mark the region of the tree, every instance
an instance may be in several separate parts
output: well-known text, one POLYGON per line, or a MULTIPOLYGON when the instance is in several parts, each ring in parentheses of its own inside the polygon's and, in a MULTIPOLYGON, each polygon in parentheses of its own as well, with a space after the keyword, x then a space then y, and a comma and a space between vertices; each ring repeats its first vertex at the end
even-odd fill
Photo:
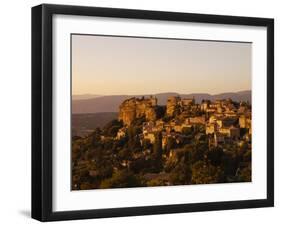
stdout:
POLYGON ((108 136, 112 137, 116 137, 117 133, 120 128, 120 126, 112 126, 112 127, 108 129, 107 134, 108 136))
POLYGON ((196 143, 198 144, 193 144, 192 147, 193 147, 192 150, 192 163, 196 163, 195 162, 204 160, 206 151, 208 150, 208 145, 205 143, 196 143))
POLYGON ((162 133, 160 132, 156 132, 155 135, 155 140, 153 146, 153 153, 156 159, 161 159, 162 157, 162 151, 163 153, 162 146, 162 133))
POLYGON ((162 186, 166 185, 165 182, 166 181, 161 178, 156 178, 148 181, 147 181, 146 185, 149 186, 162 186))
POLYGON ((172 137, 168 137, 167 142, 166 148, 166 152, 170 152, 171 149, 175 148, 176 144, 175 139, 172 137))
POLYGON ((252 175, 251 164, 248 164, 248 166, 239 171, 238 175, 238 179, 236 180, 243 182, 251 182, 252 178, 252 175))
POLYGON ((94 148, 99 146, 100 145, 101 137, 101 132, 100 128, 96 128, 94 132, 91 134, 91 139, 92 137, 91 144, 93 148, 94 146, 94 148))
POLYGON ((139 151, 141 150, 141 146, 139 136, 138 136, 141 132, 139 127, 131 125, 128 129, 128 145, 132 152, 133 151, 139 151))
POLYGON ((170 175, 170 180, 172 184, 177 185, 186 184, 190 184, 191 182, 192 176, 191 163, 188 152, 181 158, 181 160, 180 161, 171 172, 170 175))
POLYGON ((119 160, 129 160, 131 158, 131 154, 132 152, 127 148, 125 147, 119 151, 118 156, 119 160))
POLYGON ((182 133, 187 136, 192 134, 192 128, 189 127, 185 127, 182 129, 182 133))
POLYGON ((221 171, 220 167, 216 167, 203 161, 199 161, 192 165, 192 184, 206 184, 222 182, 222 169, 221 171))
POLYGON ((139 158, 131 162, 129 169, 135 173, 139 173, 143 172, 142 173, 147 169, 149 168, 149 161, 148 161, 144 159, 146 158, 143 157, 139 158))
POLYGON ((224 153, 223 152, 222 148, 216 147, 214 148, 213 148, 207 152, 207 158, 210 162, 212 165, 217 166, 221 165, 221 160, 223 156, 224 153))
POLYGON ((160 171, 162 168, 162 152, 163 154, 162 145, 162 133, 160 132, 156 132, 155 135, 155 140, 153 146, 153 158, 155 161, 155 166, 154 168, 156 172, 160 171))
POLYGON ((165 114, 166 110, 166 106, 157 106, 155 109, 157 118, 163 118, 165 114))
POLYGON ((127 170, 119 170, 121 171, 114 172, 113 176, 111 178, 103 180, 100 185, 100 188, 119 188, 130 187, 134 187, 141 186, 141 184, 140 180, 129 171, 127 170))
POLYGON ((144 138, 143 143, 142 147, 143 145, 143 150, 151 149, 152 147, 152 145, 149 139, 145 139, 144 138))
POLYGON ((173 117, 173 116, 166 115, 161 119, 165 122, 166 122, 170 121, 173 117))
POLYGON ((224 175, 226 178, 235 176, 238 166, 238 162, 235 153, 229 152, 224 152, 224 154, 221 159, 221 167, 224 173, 224 175))
POLYGON ((107 136, 115 137, 119 129, 123 127, 123 123, 122 122, 115 119, 116 120, 113 120, 109 122, 104 126, 103 130, 103 134, 107 136))

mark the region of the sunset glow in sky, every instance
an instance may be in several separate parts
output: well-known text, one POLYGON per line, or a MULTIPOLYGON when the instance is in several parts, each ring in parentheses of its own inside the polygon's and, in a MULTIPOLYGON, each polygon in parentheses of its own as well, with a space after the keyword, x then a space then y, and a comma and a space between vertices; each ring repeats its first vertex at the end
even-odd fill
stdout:
POLYGON ((198 93, 203 93, 216 94, 226 92, 233 92, 245 90, 251 90, 251 43, 239 43, 207 41, 177 40, 142 38, 99 36, 86 35, 72 35, 72 95, 83 94, 116 95, 126 94, 131 95, 152 94, 168 92, 176 92, 181 94, 198 93))

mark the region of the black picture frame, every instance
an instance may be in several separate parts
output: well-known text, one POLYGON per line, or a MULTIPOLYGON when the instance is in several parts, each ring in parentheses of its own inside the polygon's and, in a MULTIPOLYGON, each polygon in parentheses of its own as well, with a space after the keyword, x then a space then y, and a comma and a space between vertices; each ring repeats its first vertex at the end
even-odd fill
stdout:
POLYGON ((268 207, 274 206, 274 20, 266 18, 240 17, 234 16, 210 15, 172 12, 150 11, 127 9, 74 6, 43 4, 32 8, 32 218, 42 221, 50 221, 95 218, 116 217, 142 215, 203 211, 237 209, 247 208, 268 207), (52 91, 52 19, 54 14, 75 15, 119 18, 126 18, 169 21, 194 22, 199 23, 226 24, 254 26, 262 26, 267 28, 267 151, 267 199, 216 202, 187 204, 175 204, 155 206, 83 210, 79 210, 56 212, 52 211, 52 103, 53 96, 52 91))

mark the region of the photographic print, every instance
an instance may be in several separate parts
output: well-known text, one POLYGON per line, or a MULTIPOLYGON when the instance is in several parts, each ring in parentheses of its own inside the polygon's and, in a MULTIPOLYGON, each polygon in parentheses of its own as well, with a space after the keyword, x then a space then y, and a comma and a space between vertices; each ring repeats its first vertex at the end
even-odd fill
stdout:
POLYGON ((42 4, 32 7, 32 185, 31 217, 41 221, 50 221, 129 216, 267 207, 274 207, 274 18, 262 18, 130 9, 42 4))
POLYGON ((251 44, 247 42, 235 42, 137 37, 105 36, 99 35, 71 34, 72 109, 72 190, 184 185, 244 182, 251 182, 251 44))

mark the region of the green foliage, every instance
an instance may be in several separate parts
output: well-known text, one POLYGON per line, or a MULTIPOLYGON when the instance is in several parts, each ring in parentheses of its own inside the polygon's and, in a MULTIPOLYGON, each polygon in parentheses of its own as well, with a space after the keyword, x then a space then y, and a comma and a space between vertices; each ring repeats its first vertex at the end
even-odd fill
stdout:
POLYGON ((209 160, 212 165, 216 166, 220 166, 221 164, 221 162, 223 155, 224 154, 222 149, 218 147, 217 148, 213 148, 209 151, 207 153, 207 159, 209 160))
POLYGON ((221 182, 222 174, 223 173, 220 167, 216 167, 203 161, 199 161, 192 165, 192 183, 195 184, 204 184, 217 183, 221 182))
POLYGON ((162 133, 160 132, 156 132, 155 135, 155 141, 153 145, 153 153, 156 159, 161 160, 163 150, 162 149, 162 133))
POLYGON ((232 152, 225 152, 221 159, 221 166, 223 170, 226 177, 231 177, 235 176, 238 166, 238 160, 236 155, 232 152))
POLYGON ((144 116, 137 118, 132 121, 131 125, 135 127, 139 127, 142 126, 142 125, 146 120, 144 116))
POLYGON ((142 147, 143 145, 143 150, 151 149, 152 148, 152 144, 151 144, 150 140, 146 139, 143 140, 143 144, 142 147))
POLYGON ((154 179, 153 179, 147 182, 146 185, 149 186, 162 186, 167 184, 165 183, 166 181, 161 178, 156 178, 154 179))
POLYGON ((186 156, 182 157, 180 161, 176 166, 171 172, 170 175, 170 179, 172 183, 173 184, 177 185, 186 184, 190 184, 191 182, 192 177, 191 162, 187 154, 186 156))
POLYGON ((91 138, 91 146, 94 148, 99 147, 101 140, 101 132, 100 128, 98 128, 90 135, 92 136, 88 136, 91 138))
POLYGON ((170 152, 170 150, 176 147, 176 142, 174 138, 172 137, 168 137, 167 142, 166 148, 166 152, 170 152))
POLYGON ((107 164, 105 165, 104 165, 100 167, 99 168, 98 172, 99 178, 106 178, 111 176, 113 172, 113 169, 111 165, 107 164))
POLYGON ((121 149, 118 154, 118 158, 121 160, 127 160, 131 159, 131 153, 132 153, 129 148, 125 147, 121 149))
POLYGON ((252 158, 251 155, 251 150, 248 150, 248 152, 247 150, 243 156, 243 161, 246 162, 250 162, 252 158))
POLYGON ((131 163, 129 168, 132 172, 136 173, 140 173, 144 170, 142 169, 145 169, 149 168, 149 162, 144 159, 146 158, 140 158, 136 160, 131 163))
POLYGON ((157 106, 156 109, 155 108, 157 118, 163 118, 165 114, 166 110, 166 107, 164 106, 157 106))
POLYGON ((103 134, 106 136, 114 137, 116 136, 119 129, 123 127, 123 123, 121 121, 115 120, 113 120, 111 121, 104 126, 103 130, 103 134))
POLYGON ((138 135, 140 134, 141 130, 141 128, 136 126, 130 126, 128 129, 128 145, 132 152, 133 151, 140 151, 141 147, 140 139, 139 139, 138 135))
POLYGON ((252 175, 251 175, 252 173, 251 164, 247 164, 249 165, 241 170, 240 171, 237 177, 237 181, 242 182, 248 182, 252 181, 252 175))
POLYGON ((193 130, 194 129, 187 127, 185 127, 182 129, 182 133, 187 136, 192 134, 193 130))
POLYGON ((141 186, 141 184, 140 180, 129 171, 127 170, 119 170, 121 171, 114 172, 114 173, 111 178, 101 181, 100 188, 106 189, 104 188, 115 188, 130 187, 134 187, 141 186))
POLYGON ((173 120, 173 116, 170 116, 166 115, 161 119, 165 122, 169 122, 172 118, 173 120))
POLYGON ((198 161, 203 160, 205 157, 206 152, 208 149, 208 145, 205 143, 196 143, 191 145, 192 149, 192 163, 194 163, 198 161))

